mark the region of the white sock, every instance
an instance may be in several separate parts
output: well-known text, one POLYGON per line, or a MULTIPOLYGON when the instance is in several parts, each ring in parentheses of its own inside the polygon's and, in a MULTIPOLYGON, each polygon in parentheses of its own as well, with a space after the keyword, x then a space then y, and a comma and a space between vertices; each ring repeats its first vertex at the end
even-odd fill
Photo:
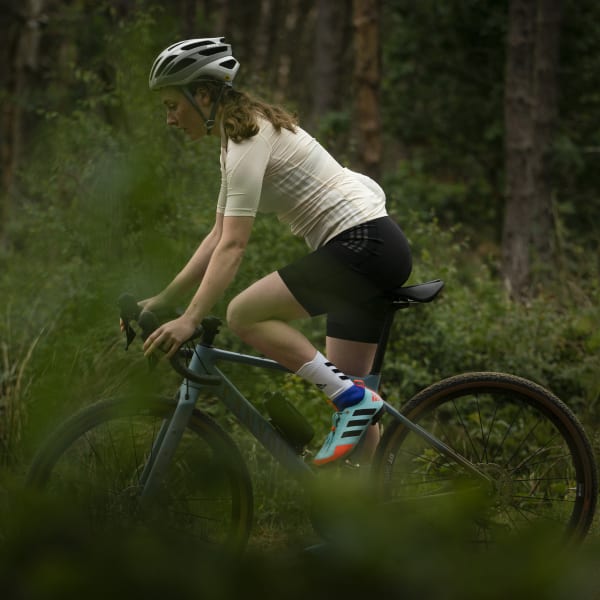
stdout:
POLYGON ((311 361, 304 364, 295 374, 314 384, 326 394, 330 399, 334 399, 346 390, 354 386, 352 379, 343 373, 327 360, 327 358, 317 351, 317 353, 311 361))

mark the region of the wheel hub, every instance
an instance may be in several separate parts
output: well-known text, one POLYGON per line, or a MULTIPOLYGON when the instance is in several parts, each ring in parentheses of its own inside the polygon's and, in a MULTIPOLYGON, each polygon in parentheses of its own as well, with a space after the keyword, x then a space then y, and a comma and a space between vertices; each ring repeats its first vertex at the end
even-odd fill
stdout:
POLYGON ((508 470, 501 466, 495 463, 481 463, 476 466, 484 473, 489 476, 491 483, 491 493, 499 506, 507 506, 512 505, 514 496, 514 482, 508 470))

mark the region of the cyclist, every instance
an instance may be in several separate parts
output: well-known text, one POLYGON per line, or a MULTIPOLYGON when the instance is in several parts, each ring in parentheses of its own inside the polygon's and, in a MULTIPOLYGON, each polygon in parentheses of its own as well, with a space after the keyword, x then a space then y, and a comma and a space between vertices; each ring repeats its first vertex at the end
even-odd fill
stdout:
POLYGON ((366 446, 377 443, 378 429, 372 426, 383 406, 379 396, 345 374, 364 377, 370 370, 383 322, 386 293, 404 284, 411 271, 411 254, 406 238, 397 224, 386 213, 384 192, 372 179, 343 167, 314 139, 299 126, 295 117, 279 106, 268 104, 232 87, 239 65, 224 37, 184 40, 167 47, 154 61, 149 76, 149 89, 158 91, 166 108, 168 125, 182 130, 194 141, 213 134, 221 137, 221 184, 214 225, 185 266, 161 293, 142 302, 146 310, 158 309, 185 293, 195 291, 184 315, 159 327, 145 342, 146 355, 161 349, 170 357, 193 332, 234 279, 250 237, 256 212, 275 212, 281 222, 289 225, 293 234, 303 237, 312 252, 258 280, 231 301, 227 310, 228 327, 245 342, 323 390, 335 408, 332 430, 313 461, 319 466, 347 456, 366 434, 366 446), (293 320, 326 313, 327 317, 326 357, 289 323, 293 320))

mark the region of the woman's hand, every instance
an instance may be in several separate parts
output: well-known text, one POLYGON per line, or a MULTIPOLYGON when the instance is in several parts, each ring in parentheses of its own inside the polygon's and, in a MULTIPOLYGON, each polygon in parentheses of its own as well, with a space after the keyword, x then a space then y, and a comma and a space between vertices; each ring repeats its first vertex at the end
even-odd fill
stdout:
POLYGON ((138 305, 144 310, 156 313, 167 310, 170 306, 170 300, 164 296, 164 293, 161 293, 152 297, 139 301, 138 305))
POLYGON ((143 347, 145 356, 148 356, 157 350, 161 350, 166 353, 167 358, 171 358, 175 354, 182 344, 190 338, 194 333, 196 329, 196 322, 184 314, 180 317, 176 319, 163 324, 150 335, 146 340, 143 347))

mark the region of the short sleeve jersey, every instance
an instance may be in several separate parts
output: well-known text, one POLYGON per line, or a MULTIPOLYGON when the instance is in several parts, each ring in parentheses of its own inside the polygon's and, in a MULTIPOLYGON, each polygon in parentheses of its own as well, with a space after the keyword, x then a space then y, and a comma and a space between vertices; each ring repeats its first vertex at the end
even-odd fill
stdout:
POLYGON ((216 210, 226 216, 256 216, 257 212, 274 212, 280 221, 290 226, 292 233, 303 238, 311 249, 316 249, 341 232, 360 224, 386 215, 384 191, 372 179, 343 167, 312 137, 299 127, 293 132, 283 128, 278 132, 268 120, 259 119, 259 132, 254 136, 239 143, 228 140, 226 146, 221 148, 221 186, 216 210))

